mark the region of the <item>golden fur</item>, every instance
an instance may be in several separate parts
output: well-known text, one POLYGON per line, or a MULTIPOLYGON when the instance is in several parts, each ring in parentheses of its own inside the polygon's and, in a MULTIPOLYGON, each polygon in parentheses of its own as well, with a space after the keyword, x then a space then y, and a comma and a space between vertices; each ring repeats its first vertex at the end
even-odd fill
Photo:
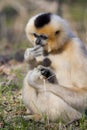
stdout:
MULTIPOLYGON (((35 28, 34 24, 34 20, 38 15, 32 18, 31 18, 26 27, 26 33, 28 37, 28 38, 32 43, 33 45, 34 40, 34 36, 32 36, 32 33, 42 34, 46 34, 49 38, 44 48, 48 51, 50 52, 50 53, 49 57, 52 62, 51 66, 53 70, 56 75, 58 81, 57 85, 50 84, 47 80, 45 85, 46 89, 46 93, 44 90, 44 83, 42 79, 40 77, 40 71, 36 65, 38 59, 38 58, 34 59, 31 64, 30 60, 28 63, 33 65, 33 69, 29 68, 28 74, 26 76, 24 80, 23 93, 23 100, 28 109, 31 113, 32 114, 40 114, 41 116, 46 114, 49 118, 49 120, 54 121, 61 118, 61 119, 65 121, 74 119, 79 118, 81 117, 83 113, 87 108, 87 52, 82 42, 75 36, 74 35, 67 24, 68 23, 58 16, 52 14, 51 18, 51 22, 43 27, 38 29, 35 28), (61 32, 57 35, 55 35, 55 31, 56 31, 58 30, 61 32)), ((28 56, 26 57, 25 55, 25 60, 27 60, 28 56)))

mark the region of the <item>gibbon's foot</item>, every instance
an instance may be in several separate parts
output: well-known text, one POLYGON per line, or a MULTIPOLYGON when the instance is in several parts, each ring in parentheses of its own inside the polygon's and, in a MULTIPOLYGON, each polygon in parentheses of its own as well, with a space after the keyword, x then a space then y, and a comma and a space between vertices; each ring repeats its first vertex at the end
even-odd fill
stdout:
POLYGON ((42 76, 44 76, 45 80, 46 79, 51 83, 58 83, 56 77, 56 76, 52 71, 52 70, 43 66, 40 66, 39 68, 41 72, 42 76))
POLYGON ((42 119, 40 114, 32 114, 34 115, 31 114, 29 115, 27 115, 23 116, 25 120, 31 120, 40 121, 42 119))
POLYGON ((40 46, 39 45, 35 46, 36 47, 26 49, 24 56, 24 58, 26 61, 30 61, 35 59, 35 57, 37 57, 41 55, 43 55, 43 48, 40 46))

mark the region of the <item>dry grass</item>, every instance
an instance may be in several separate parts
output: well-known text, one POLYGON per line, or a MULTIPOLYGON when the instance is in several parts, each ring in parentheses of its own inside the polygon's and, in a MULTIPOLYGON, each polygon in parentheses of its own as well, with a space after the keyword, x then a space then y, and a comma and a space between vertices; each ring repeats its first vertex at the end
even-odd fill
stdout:
POLYGON ((23 81, 24 76, 26 72, 25 73, 26 68, 25 70, 22 69, 26 67, 25 64, 15 64, 17 65, 12 66, 14 65, 9 66, 5 65, 4 68, 3 70, 2 68, 2 73, 0 73, 0 129, 3 130, 86 130, 87 128, 87 121, 84 116, 80 121, 79 124, 76 122, 69 124, 66 128, 66 124, 63 124, 62 120, 55 123, 48 123, 46 119, 43 123, 39 121, 30 120, 26 120, 24 117, 25 114, 26 116, 26 110, 25 106, 22 101, 21 92, 23 81))

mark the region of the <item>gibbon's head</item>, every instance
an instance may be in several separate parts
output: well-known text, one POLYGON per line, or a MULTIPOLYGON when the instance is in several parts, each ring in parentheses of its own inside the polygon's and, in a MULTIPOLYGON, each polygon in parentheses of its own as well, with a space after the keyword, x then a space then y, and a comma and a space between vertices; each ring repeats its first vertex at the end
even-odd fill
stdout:
POLYGON ((60 17, 54 14, 50 13, 42 13, 40 14, 39 14, 33 17, 29 20, 25 30, 28 38, 30 42, 31 42, 33 46, 38 45, 40 45, 44 47, 46 51, 50 52, 56 50, 57 50, 63 46, 65 42, 66 43, 69 40, 72 35, 71 31, 70 30, 68 25, 65 20, 64 20, 60 17))

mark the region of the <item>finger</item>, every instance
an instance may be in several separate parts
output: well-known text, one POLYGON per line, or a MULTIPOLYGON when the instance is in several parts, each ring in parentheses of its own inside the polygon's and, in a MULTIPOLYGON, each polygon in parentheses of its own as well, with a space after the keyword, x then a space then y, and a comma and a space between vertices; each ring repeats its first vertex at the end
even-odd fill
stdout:
POLYGON ((38 45, 34 47, 33 50, 34 51, 38 50, 38 49, 42 47, 39 45, 38 45))
POLYGON ((43 53, 43 51, 44 50, 40 49, 36 51, 31 52, 36 54, 37 53, 41 53, 39 52, 43 53))
POLYGON ((41 53, 37 53, 33 55, 36 57, 41 56, 43 53, 39 52, 41 53))
POLYGON ((36 50, 34 49, 30 52, 34 53, 43 52, 43 48, 41 48, 43 47, 39 48, 36 50))
POLYGON ((43 48, 39 48, 39 49, 31 52, 35 53, 42 52, 43 54, 43 48))
POLYGON ((43 54, 43 52, 44 51, 41 50, 33 52, 35 54, 39 53, 43 54))
POLYGON ((34 55, 34 56, 38 55, 36 56, 40 55, 43 55, 43 51, 41 50, 39 50, 31 53, 35 54, 34 55))

